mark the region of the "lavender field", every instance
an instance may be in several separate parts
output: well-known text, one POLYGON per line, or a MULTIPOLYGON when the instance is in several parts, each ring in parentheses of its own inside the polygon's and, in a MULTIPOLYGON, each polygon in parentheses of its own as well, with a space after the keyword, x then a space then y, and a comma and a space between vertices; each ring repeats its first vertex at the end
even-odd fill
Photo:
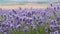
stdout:
MULTIPOLYGON (((33 8, 31 7, 30 9, 26 8, 23 9, 20 7, 16 9, 4 9, 0 8, 0 34, 60 34, 60 3, 58 2, 57 2, 55 7, 53 4, 54 3, 51 3, 47 6, 49 7, 44 8, 46 9, 37 8, 33 8), (49 6, 49 5, 50 5, 51 6, 49 6)), ((46 1, 47 1, 48 0, 46 0, 46 1)), ((29 6, 28 5, 28 7, 29 7, 29 6)), ((6 8, 7 8, 7 7, 6 6, 6 8)))
POLYGON ((13 9, 6 9, 8 10, 0 8, 0 34, 60 34, 60 6, 52 6, 51 4, 51 7, 47 7, 46 9, 39 9, 29 8, 31 9, 26 8, 22 9, 23 8, 13 9))

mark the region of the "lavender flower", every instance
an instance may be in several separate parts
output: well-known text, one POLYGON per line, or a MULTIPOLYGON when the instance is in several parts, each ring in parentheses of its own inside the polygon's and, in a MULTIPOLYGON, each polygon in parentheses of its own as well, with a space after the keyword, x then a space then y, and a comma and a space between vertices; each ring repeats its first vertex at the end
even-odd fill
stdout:
POLYGON ((54 30, 56 26, 54 25, 50 25, 50 30, 54 30))
POLYGON ((50 32, 50 34, 54 34, 54 32, 50 32))
POLYGON ((17 14, 17 13, 13 8, 13 11, 12 9, 13 13, 17 14))
POLYGON ((53 33, 55 34, 59 34, 58 30, 53 33))
POLYGON ((24 28, 24 32, 27 32, 28 30, 28 26, 25 26, 24 28))
POLYGON ((56 25, 57 24, 56 20, 53 20, 52 18, 51 23, 52 25, 56 25))
POLYGON ((19 25, 16 25, 16 30, 17 28, 20 32, 21 30, 21 24, 17 24, 19 25))

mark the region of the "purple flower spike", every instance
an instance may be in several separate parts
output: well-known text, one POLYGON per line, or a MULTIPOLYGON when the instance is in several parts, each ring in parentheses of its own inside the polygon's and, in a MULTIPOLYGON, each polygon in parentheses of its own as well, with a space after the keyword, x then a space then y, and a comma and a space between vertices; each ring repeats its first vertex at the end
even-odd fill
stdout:
POLYGON ((16 25, 16 30, 17 28, 20 32, 21 30, 21 24, 17 24, 19 25, 16 25))
POLYGON ((13 31, 15 28, 13 24, 10 24, 10 27, 13 31))
POLYGON ((57 21, 59 21, 60 19, 60 17, 57 17, 57 21))
POLYGON ((7 34, 7 32, 2 33, 5 34, 7 34))
POLYGON ((54 10, 56 10, 56 7, 54 7, 54 10))
POLYGON ((13 13, 17 14, 17 12, 13 9, 12 8, 13 13))
POLYGON ((21 17, 18 19, 21 21, 24 19, 21 17))
POLYGON ((13 20, 10 22, 13 23, 13 20))
POLYGON ((56 25, 57 24, 56 20, 51 19, 53 20, 51 20, 51 25, 56 25))
POLYGON ((51 8, 53 6, 51 3, 51 8))
POLYGON ((54 25, 50 25, 50 30, 56 29, 54 28, 57 26, 54 25))
POLYGON ((4 30, 3 33, 4 34, 8 34, 8 30, 4 30))
POLYGON ((5 27, 6 25, 7 24, 2 24, 2 27, 5 27))
POLYGON ((42 21, 38 21, 36 22, 37 26, 38 26, 42 25, 42 21))
POLYGON ((54 34, 54 32, 50 32, 50 34, 54 34))
POLYGON ((25 26, 24 28, 24 32, 27 32, 28 30, 28 26, 25 26))
POLYGON ((53 33, 55 34, 59 34, 58 30, 53 33))
POLYGON ((23 22, 25 22, 27 18, 25 17, 23 17, 23 22))
POLYGON ((33 16, 32 15, 29 11, 26 16, 29 17, 33 16))
POLYGON ((35 25, 33 27, 34 32, 36 32, 37 29, 35 25))
POLYGON ((59 5, 57 8, 58 9, 60 9, 59 5))
POLYGON ((36 18, 34 15, 33 17, 34 21, 36 18))

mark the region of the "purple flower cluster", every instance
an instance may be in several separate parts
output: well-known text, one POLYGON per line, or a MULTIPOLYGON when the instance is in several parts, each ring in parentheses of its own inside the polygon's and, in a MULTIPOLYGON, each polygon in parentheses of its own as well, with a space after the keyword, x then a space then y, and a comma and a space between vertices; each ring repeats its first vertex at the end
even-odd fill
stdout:
POLYGON ((32 30, 37 31, 37 28, 43 25, 44 25, 44 29, 46 30, 47 34, 59 34, 60 32, 60 25, 59 27, 60 23, 60 7, 58 6, 56 7, 49 7, 45 9, 32 9, 34 8, 29 9, 25 8, 25 9, 18 8, 20 9, 7 9, 9 10, 4 9, 0 9, 0 32, 2 32, 2 34, 9 34, 9 31, 12 30, 16 30, 17 28, 18 31, 22 31, 26 32, 30 30, 28 29, 34 29, 32 30), (49 29, 48 30, 48 28, 49 28, 49 29))

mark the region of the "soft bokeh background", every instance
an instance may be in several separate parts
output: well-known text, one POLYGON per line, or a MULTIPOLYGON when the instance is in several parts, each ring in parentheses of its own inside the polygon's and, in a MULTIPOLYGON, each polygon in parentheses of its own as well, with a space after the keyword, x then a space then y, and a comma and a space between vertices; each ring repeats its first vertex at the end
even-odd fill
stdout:
POLYGON ((0 0, 1 2, 6 1, 12 1, 23 2, 47 2, 52 1, 53 2, 57 2, 59 0, 0 0))
POLYGON ((45 3, 49 2, 47 3, 52 2, 58 2, 58 0, 0 0, 0 4, 8 4, 6 3, 15 4, 13 3, 17 4, 21 4, 26 3, 26 4, 29 3, 45 3))
POLYGON ((45 8, 46 6, 50 6, 50 3, 54 3, 57 4, 58 0, 0 0, 0 8, 14 8, 23 7, 24 9, 24 6, 30 8, 31 7, 38 8, 45 8), (36 7, 36 6, 37 6, 38 7, 36 7), (42 7, 42 6, 43 6, 44 7, 42 7))

